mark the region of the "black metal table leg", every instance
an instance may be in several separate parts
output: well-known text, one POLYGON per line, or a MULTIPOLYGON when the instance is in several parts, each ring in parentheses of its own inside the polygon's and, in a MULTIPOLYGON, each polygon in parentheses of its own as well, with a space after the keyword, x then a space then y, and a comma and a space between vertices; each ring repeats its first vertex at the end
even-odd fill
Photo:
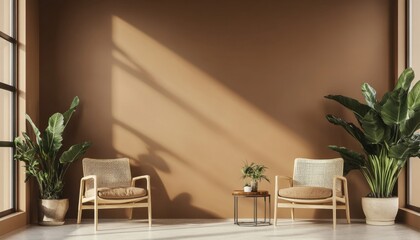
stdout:
POLYGON ((238 224, 238 197, 235 196, 234 199, 234 224, 238 224))
POLYGON ((269 197, 269 226, 271 223, 271 197, 269 194, 268 199, 269 197))
POLYGON ((254 197, 254 224, 257 225, 258 225, 257 220, 257 199, 258 198, 254 197))
POLYGON ((266 223, 266 195, 264 198, 264 223, 266 223))

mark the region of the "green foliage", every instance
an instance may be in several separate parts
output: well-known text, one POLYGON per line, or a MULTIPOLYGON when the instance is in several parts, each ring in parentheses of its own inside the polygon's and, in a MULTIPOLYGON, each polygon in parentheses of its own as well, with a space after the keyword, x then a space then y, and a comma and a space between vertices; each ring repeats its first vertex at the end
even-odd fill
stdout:
POLYGON ((63 151, 59 158, 57 157, 62 146, 63 137, 63 133, 72 115, 75 111, 79 103, 79 98, 75 97, 71 104, 70 108, 64 113, 54 113, 49 119, 48 126, 42 134, 28 115, 25 116, 31 126, 35 137, 33 141, 27 133, 23 132, 21 137, 15 139, 16 152, 13 159, 25 162, 26 173, 28 177, 34 177, 37 181, 42 199, 61 199, 64 185, 63 179, 66 172, 71 163, 81 158, 83 154, 87 151, 91 144, 87 142, 71 146, 67 151, 63 151))
POLYGON ((418 81, 411 90, 408 95, 408 102, 409 116, 411 117, 416 111, 420 110, 420 81, 418 81))
POLYGON ((361 171, 365 177, 368 183, 371 190, 370 197, 383 198, 392 196, 392 193, 400 172, 406 161, 393 158, 388 156, 384 148, 379 155, 369 155, 365 165, 361 167, 361 171))
POLYGON ((414 78, 414 72, 410 67, 402 73, 394 90, 386 93, 379 102, 376 98, 376 90, 366 83, 362 85, 362 93, 365 98, 366 104, 361 103, 354 99, 338 95, 329 95, 325 97, 339 103, 353 112, 359 124, 360 128, 353 124, 330 114, 326 116, 327 120, 331 123, 342 127, 354 138, 359 142, 363 150, 362 154, 346 148, 333 145, 329 146, 329 148, 339 153, 345 161, 344 172, 346 174, 351 170, 357 169, 362 171, 370 187, 371 191, 370 196, 375 197, 391 197, 394 187, 399 175, 407 160, 411 157, 420 157, 420 135, 416 133, 420 126, 420 82, 417 82, 410 91, 410 86, 414 78))
POLYGON ((263 179, 269 182, 269 180, 266 175, 264 175, 265 172, 267 168, 263 165, 256 164, 252 162, 253 163, 249 164, 246 162, 245 161, 244 165, 241 170, 243 179, 247 179, 248 178, 255 181, 260 181, 263 179))

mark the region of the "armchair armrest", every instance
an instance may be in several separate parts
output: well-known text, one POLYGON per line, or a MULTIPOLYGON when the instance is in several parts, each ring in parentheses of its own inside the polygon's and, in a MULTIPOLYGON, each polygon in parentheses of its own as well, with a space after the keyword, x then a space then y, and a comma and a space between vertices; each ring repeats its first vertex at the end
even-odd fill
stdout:
POLYGON ((340 181, 344 189, 344 196, 347 197, 348 197, 348 192, 347 181, 346 177, 342 176, 334 176, 333 181, 333 196, 337 195, 336 194, 336 189, 337 181, 340 181))
POLYGON ((96 175, 89 175, 81 178, 81 182, 89 180, 89 179, 93 179, 94 180, 94 184, 96 184, 96 175))
POLYGON ((347 183, 347 181, 346 177, 342 176, 334 176, 334 180, 339 180, 343 182, 343 183, 347 183))
POLYGON ((85 192, 85 183, 89 180, 93 180, 93 184, 95 193, 97 192, 97 179, 96 175, 89 175, 81 178, 80 183, 80 193, 79 191, 80 197, 84 196, 85 192))
POLYGON ((144 176, 139 176, 132 178, 131 185, 133 187, 135 186, 135 182, 139 180, 144 179, 146 180, 147 187, 147 191, 149 195, 150 193, 150 176, 148 175, 142 175, 144 176))

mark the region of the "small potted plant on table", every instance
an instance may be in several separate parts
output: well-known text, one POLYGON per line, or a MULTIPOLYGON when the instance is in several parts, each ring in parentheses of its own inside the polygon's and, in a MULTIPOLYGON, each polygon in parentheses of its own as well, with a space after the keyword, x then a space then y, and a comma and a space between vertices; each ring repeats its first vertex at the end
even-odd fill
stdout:
MULTIPOLYGON (((243 179, 248 179, 248 177, 251 181, 250 180, 251 191, 253 192, 257 192, 258 190, 258 182, 259 182, 264 179, 265 180, 269 182, 269 180, 265 174, 264 176, 265 170, 266 172, 267 167, 263 165, 253 163, 249 164, 246 162, 242 168, 241 170, 243 179)), ((244 186, 244 190, 245 192, 245 188, 244 186)))

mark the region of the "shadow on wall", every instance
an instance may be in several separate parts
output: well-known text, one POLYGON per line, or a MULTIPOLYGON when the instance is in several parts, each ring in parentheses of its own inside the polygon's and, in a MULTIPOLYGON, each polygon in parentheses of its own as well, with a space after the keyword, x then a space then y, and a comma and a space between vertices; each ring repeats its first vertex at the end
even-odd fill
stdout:
MULTIPOLYGON (((58 109, 63 109, 74 95, 78 95, 82 102, 79 113, 75 116, 80 122, 71 124, 66 141, 74 142, 88 138, 94 143, 87 156, 95 158, 107 158, 126 156, 131 159, 133 175, 150 174, 152 179, 154 218, 232 218, 231 190, 242 187, 239 170, 244 160, 262 163, 269 167, 267 174, 272 181, 275 175, 292 175, 294 157, 320 158, 335 157, 334 153, 325 147, 329 144, 349 144, 356 147, 342 131, 329 125, 323 116, 328 112, 335 113, 342 110, 338 105, 327 103, 322 96, 332 93, 358 96, 361 83, 368 80, 380 93, 386 90, 390 66, 388 51, 389 28, 382 23, 390 19, 384 1, 327 1, 323 4, 307 1, 269 1, 265 2, 245 1, 189 1, 180 3, 173 1, 103 1, 99 4, 95 1, 46 0, 41 2, 41 123, 45 124, 49 115, 58 109)), ((69 184, 66 193, 70 198, 69 217, 75 217, 78 192, 78 184, 69 184)), ((73 165, 66 179, 70 183, 78 182, 82 175, 80 162, 73 165)), ((360 199, 359 177, 353 177, 352 201, 360 199)), ((123 211, 103 212, 102 217, 126 217, 123 211)), ((360 208, 356 205, 351 212, 356 217, 361 217, 360 208)), ((263 182, 260 187, 273 191, 273 186, 263 182)), ((315 212, 307 211, 301 217, 313 217, 315 212)), ((144 216, 139 209, 135 217, 144 216)), ((253 205, 245 203, 248 210, 253 205)), ((320 217, 330 216, 321 212, 320 217)), ((288 217, 288 211, 280 216, 288 217)))
MULTIPOLYGON (((167 188, 158 175, 158 171, 171 175, 171 170, 163 157, 161 157, 161 153, 166 153, 179 161, 182 165, 187 165, 188 163, 177 155, 146 136, 127 126, 123 123, 117 121, 116 124, 124 128, 128 131, 135 134, 140 139, 143 141, 146 147, 146 152, 136 156, 129 156, 122 153, 117 153, 117 157, 126 157, 131 159, 132 176, 149 175, 151 176, 152 194, 153 199, 158 199, 157 201, 153 201, 153 208, 158 210, 153 212, 153 217, 158 218, 178 218, 182 216, 186 218, 215 218, 216 216, 202 209, 195 207, 192 203, 192 198, 191 194, 182 191, 183 187, 182 184, 176 186, 176 193, 181 192, 172 199, 169 197, 167 188)), ((141 209, 134 212, 134 217, 144 217, 147 213, 146 209, 141 209)), ((220 188, 224 185, 220 183, 220 188)), ((201 172, 205 176, 205 172, 201 172)), ((146 187, 145 185, 140 187, 146 187)))

